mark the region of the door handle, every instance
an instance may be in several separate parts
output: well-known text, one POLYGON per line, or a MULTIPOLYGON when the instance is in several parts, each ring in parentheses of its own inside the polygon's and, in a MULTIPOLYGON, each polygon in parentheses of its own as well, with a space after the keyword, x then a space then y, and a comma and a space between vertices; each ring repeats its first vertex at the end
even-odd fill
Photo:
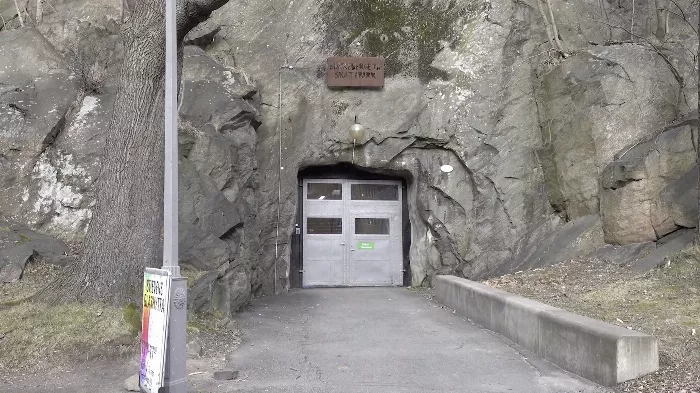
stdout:
POLYGON ((343 242, 341 242, 340 245, 344 245, 343 246, 347 244, 343 242))
POLYGON ((355 249, 351 249, 351 251, 355 251, 355 249))

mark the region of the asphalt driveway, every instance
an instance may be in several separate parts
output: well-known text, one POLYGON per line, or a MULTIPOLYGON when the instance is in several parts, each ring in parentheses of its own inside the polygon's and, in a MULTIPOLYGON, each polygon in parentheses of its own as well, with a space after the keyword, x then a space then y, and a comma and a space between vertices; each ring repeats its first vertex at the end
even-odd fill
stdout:
POLYGON ((530 393, 601 392, 605 390, 560 369, 492 333, 477 326, 421 295, 403 288, 348 288, 332 289, 296 290, 284 295, 255 300, 251 309, 237 316, 245 337, 242 346, 229 356, 232 368, 240 370, 240 380, 227 386, 227 392, 321 392, 325 393, 400 392, 515 392, 530 393))

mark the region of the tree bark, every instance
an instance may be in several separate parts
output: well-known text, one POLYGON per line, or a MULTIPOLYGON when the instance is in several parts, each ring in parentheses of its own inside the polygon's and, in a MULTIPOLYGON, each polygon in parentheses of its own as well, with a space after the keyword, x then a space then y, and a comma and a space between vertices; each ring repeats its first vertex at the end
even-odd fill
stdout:
MULTIPOLYGON (((97 183, 96 208, 85 239, 85 252, 80 261, 66 270, 63 275, 39 296, 50 301, 76 300, 81 301, 100 301, 112 304, 123 304, 140 298, 144 267, 160 266, 162 257, 164 134, 164 98, 165 40, 164 1, 135 0, 132 4, 130 16, 122 30, 125 52, 112 116, 108 130, 102 168, 97 183)), ((178 2, 178 33, 179 43, 192 28, 209 16, 211 12, 225 4, 226 0, 192 0, 178 2)), ((179 59, 181 65, 182 53, 179 49, 179 59)))

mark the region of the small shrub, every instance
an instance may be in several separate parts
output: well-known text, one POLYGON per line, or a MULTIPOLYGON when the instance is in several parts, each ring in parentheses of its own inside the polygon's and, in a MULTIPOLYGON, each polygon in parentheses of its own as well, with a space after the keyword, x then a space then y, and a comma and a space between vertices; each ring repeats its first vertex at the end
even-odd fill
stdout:
POLYGON ((70 303, 55 305, 28 302, 24 301, 8 307, 0 307, 0 336, 4 336, 0 341, 0 375, 15 375, 29 371, 45 370, 99 356, 119 356, 133 353, 136 340, 125 340, 130 326, 120 317, 121 309, 102 304, 92 304, 70 303))
POLYGON ((124 308, 123 317, 125 321, 129 325, 130 333, 135 336, 141 331, 142 325, 142 316, 140 308, 137 304, 133 303, 128 303, 124 308))
POLYGON ((115 26, 100 27, 88 25, 80 27, 79 38, 72 48, 66 48, 66 56, 71 70, 78 79, 85 93, 89 95, 102 93, 111 71, 119 61, 121 45, 118 34, 118 30, 115 26))
POLYGON ((90 50, 84 47, 80 47, 74 51, 69 51, 70 55, 70 65, 71 71, 75 74, 79 81, 83 90, 88 94, 99 94, 103 92, 102 90, 107 76, 107 65, 101 64, 99 59, 95 55, 89 54, 90 50))

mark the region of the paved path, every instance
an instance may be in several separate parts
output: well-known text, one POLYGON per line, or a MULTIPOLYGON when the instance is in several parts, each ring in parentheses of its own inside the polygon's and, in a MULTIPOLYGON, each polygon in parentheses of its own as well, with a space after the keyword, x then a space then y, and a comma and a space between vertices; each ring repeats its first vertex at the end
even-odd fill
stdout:
POLYGON ((510 344, 492 333, 476 326, 420 295, 402 288, 332 289, 298 290, 285 295, 255 300, 252 309, 237 316, 244 334, 244 343, 229 358, 234 369, 240 370, 242 380, 226 386, 227 392, 317 392, 322 393, 405 392, 414 393, 437 392, 470 392, 474 393, 511 392, 535 393, 596 392, 604 391, 593 384, 566 373, 552 365, 510 344))

